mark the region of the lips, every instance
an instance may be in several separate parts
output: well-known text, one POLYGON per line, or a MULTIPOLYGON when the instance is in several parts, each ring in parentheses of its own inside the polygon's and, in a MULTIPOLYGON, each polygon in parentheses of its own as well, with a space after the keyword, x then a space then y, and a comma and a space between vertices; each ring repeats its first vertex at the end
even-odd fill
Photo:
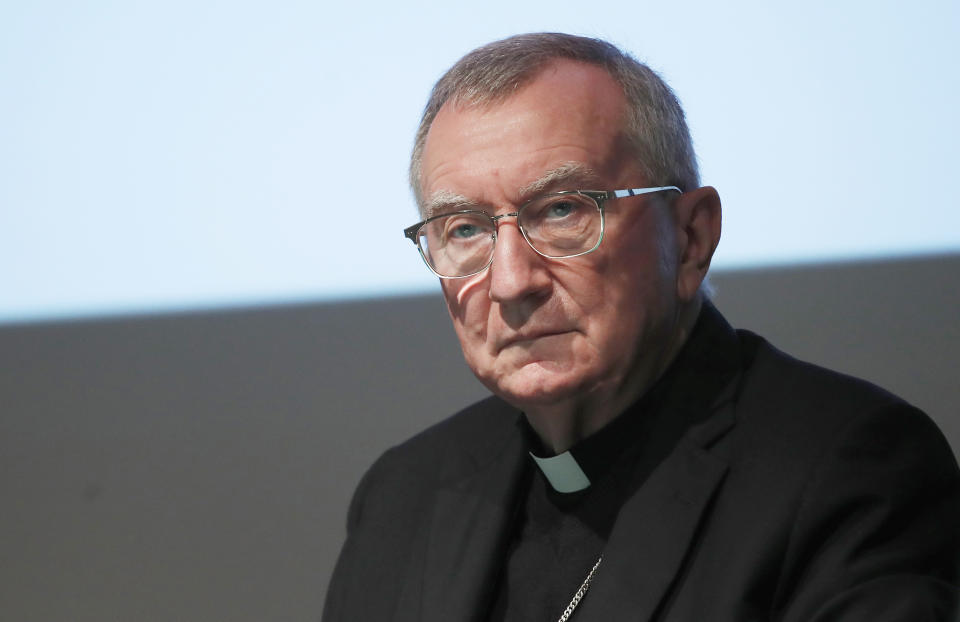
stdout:
POLYGON ((520 343, 532 341, 543 338, 567 333, 572 331, 565 329, 557 329, 555 330, 547 330, 525 331, 514 335, 502 341, 498 349, 501 350, 520 343))

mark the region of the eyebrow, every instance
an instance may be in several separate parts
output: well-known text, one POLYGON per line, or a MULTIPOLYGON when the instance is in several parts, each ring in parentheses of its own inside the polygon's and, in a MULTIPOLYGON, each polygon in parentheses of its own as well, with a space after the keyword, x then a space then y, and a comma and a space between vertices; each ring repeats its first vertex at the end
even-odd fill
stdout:
MULTIPOLYGON (((575 162, 567 162, 546 172, 537 179, 525 185, 519 190, 518 195, 520 204, 536 195, 550 191, 584 189, 588 186, 597 184, 599 177, 593 169, 583 164, 575 162)), ((427 200, 423 213, 425 218, 430 218, 442 213, 457 210, 478 208, 480 204, 473 199, 447 190, 438 190, 427 200)))
POLYGON ((432 195, 426 203, 423 212, 424 218, 430 218, 441 213, 463 209, 468 209, 476 207, 477 203, 468 197, 446 190, 439 190, 432 195))
POLYGON ((545 173, 539 178, 521 188, 519 194, 522 201, 532 196, 553 190, 577 190, 586 189, 584 185, 594 185, 598 183, 599 177, 595 171, 586 165, 575 162, 567 162, 545 173))

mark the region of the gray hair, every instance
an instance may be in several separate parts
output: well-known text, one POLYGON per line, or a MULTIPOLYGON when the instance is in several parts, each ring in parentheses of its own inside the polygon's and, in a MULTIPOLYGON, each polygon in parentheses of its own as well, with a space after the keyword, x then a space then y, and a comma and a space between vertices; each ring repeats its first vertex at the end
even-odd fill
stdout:
POLYGON ((700 186, 697 161, 683 111, 673 91, 652 69, 606 41, 560 33, 531 33, 513 36, 478 48, 464 56, 446 72, 434 86, 417 131, 409 169, 410 184, 422 213, 421 173, 423 153, 428 133, 439 111, 446 102, 479 106, 491 105, 506 99, 532 81, 551 63, 562 58, 602 66, 622 88, 629 106, 625 135, 633 146, 648 183, 658 186, 674 185, 685 191, 700 186))

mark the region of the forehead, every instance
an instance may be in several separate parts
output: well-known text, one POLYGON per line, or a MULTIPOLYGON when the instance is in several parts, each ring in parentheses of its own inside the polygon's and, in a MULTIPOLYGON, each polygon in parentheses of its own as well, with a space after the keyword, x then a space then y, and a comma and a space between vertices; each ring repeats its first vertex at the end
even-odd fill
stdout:
POLYGON ((514 95, 500 102, 482 106, 473 106, 449 102, 440 109, 428 134, 423 155, 421 190, 424 197, 445 193, 468 196, 478 201, 515 200, 521 189, 528 188, 549 171, 578 165, 596 172, 602 178, 612 177, 624 161, 624 126, 627 108, 622 90, 603 68, 579 62, 561 61, 551 65, 514 95))
MULTIPOLYGON (((522 201, 530 198, 560 190, 583 190, 604 188, 605 184, 599 174, 592 169, 578 162, 565 162, 560 165, 543 173, 540 177, 517 189, 517 197, 522 201)), ((426 218, 446 212, 463 209, 489 208, 480 204, 473 198, 444 189, 439 189, 423 199, 422 214, 426 218)))

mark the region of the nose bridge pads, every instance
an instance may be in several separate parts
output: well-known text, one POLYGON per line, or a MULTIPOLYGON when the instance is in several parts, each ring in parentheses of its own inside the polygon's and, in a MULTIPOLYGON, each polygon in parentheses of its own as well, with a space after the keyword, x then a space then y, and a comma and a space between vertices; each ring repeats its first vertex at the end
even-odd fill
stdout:
POLYGON ((503 218, 512 217, 515 228, 526 246, 532 251, 536 252, 532 247, 525 233, 521 227, 519 220, 519 212, 513 212, 500 215, 494 218, 495 225, 493 235, 495 245, 493 250, 496 251, 496 243, 499 239, 499 227, 501 226, 503 218))
POLYGON ((511 212, 492 217, 492 219, 494 222, 494 236, 499 230, 499 228, 503 219, 511 217, 514 218, 514 222, 518 229, 520 228, 519 221, 519 212, 511 212))
POLYGON ((470 291, 475 288, 486 278, 490 271, 488 269, 465 279, 464 285, 459 290, 456 295, 457 301, 459 305, 463 305, 463 300, 470 291))

